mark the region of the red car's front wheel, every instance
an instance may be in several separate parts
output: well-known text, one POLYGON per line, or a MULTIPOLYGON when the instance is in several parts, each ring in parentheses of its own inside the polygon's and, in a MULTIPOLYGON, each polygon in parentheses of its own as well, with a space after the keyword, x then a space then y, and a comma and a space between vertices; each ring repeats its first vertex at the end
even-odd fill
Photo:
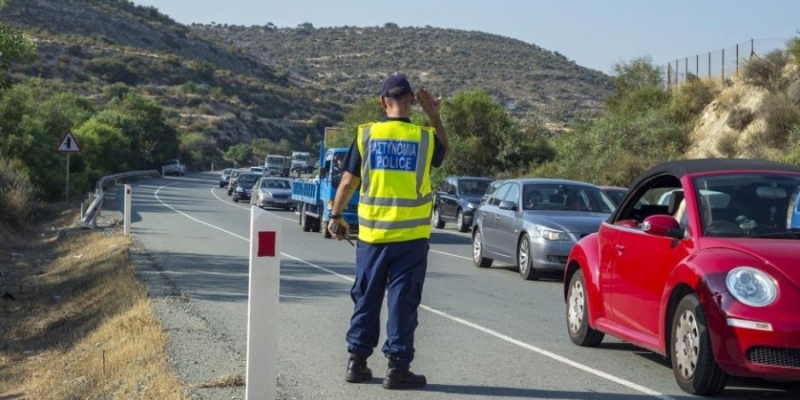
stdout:
POLYGON ((585 281, 582 270, 578 269, 571 277, 569 289, 567 297, 567 307, 566 314, 568 333, 572 342, 580 346, 589 347, 598 346, 602 341, 604 337, 604 333, 594 329, 589 325, 588 316, 588 306, 585 281))
POLYGON ((681 389, 693 395, 710 396, 722 392, 729 376, 719 367, 714 358, 711 346, 705 314, 698 298, 695 294, 689 294, 681 300, 673 316, 671 335, 671 360, 676 380, 681 389))

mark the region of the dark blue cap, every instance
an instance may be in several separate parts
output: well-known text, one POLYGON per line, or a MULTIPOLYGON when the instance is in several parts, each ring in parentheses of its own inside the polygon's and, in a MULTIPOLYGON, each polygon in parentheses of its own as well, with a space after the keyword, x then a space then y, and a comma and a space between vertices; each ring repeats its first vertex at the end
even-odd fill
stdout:
POLYGON ((384 81, 381 91, 381 96, 384 97, 398 98, 408 93, 412 93, 413 91, 410 84, 405 76, 401 74, 397 74, 391 76, 384 81))

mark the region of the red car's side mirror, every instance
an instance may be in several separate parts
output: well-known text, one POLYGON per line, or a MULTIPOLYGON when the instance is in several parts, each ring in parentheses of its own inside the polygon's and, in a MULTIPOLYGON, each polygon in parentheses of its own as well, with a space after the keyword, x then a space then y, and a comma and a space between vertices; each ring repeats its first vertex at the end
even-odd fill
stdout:
POLYGON ((682 239, 684 235, 679 223, 676 219, 668 215, 652 215, 645 219, 642 225, 642 230, 647 233, 658 236, 664 236, 678 239, 682 239))

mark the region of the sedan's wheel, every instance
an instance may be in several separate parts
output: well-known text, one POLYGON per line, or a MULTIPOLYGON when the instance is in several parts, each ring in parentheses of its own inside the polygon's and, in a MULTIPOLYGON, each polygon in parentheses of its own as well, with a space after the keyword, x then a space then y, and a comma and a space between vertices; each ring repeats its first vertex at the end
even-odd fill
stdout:
POLYGON ((431 219, 432 219, 432 223, 433 227, 437 229, 441 229, 445 227, 445 222, 441 220, 441 217, 439 207, 434 207, 431 219))
POLYGON ((473 235, 473 259, 474 265, 480 268, 489 268, 491 265, 493 260, 483 256, 483 250, 482 235, 480 230, 476 229, 473 235))
POLYGON ((572 276, 570 283, 567 299, 567 308, 566 312, 568 332, 570 338, 572 342, 580 346, 589 347, 594 347, 600 344, 604 337, 604 333, 591 328, 588 321, 588 305, 584 278, 582 270, 578 269, 572 276))
POLYGON ((470 229, 469 228, 465 223, 464 219, 464 215, 463 211, 459 209, 457 212, 457 228, 459 232, 466 232, 470 229))
POLYGON ((535 271, 532 266, 530 242, 530 237, 526 234, 520 239, 517 253, 518 255, 518 265, 520 276, 526 280, 538 280, 540 276, 539 272, 535 271))
POLYGON ((704 311, 697 296, 693 294, 689 294, 682 299, 677 308, 673 317, 671 333, 671 360, 676 381, 681 388, 689 394, 706 396, 718 394, 724 389, 728 376, 718 365, 714 359, 704 311))

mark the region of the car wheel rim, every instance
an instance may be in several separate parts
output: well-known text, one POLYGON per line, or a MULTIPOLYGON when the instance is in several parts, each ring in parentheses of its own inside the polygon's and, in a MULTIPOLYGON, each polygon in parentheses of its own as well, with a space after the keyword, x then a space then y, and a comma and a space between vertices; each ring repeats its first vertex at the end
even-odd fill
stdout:
POLYGON ((585 312, 585 292, 581 280, 576 280, 573 284, 569 299, 568 310, 568 322, 571 333, 576 334, 579 332, 582 326, 585 312))
POLYGON ((686 310, 681 314, 679 319, 675 328, 676 332, 675 337, 674 350, 676 357, 677 367, 683 379, 689 380, 694 376, 698 363, 700 347, 700 338, 698 324, 695 314, 691 310, 686 310))
POLYGON ((434 209, 433 214, 433 224, 436 225, 438 224, 439 218, 439 213, 438 209, 434 209))
POLYGON ((520 242, 519 253, 519 268, 521 273, 526 273, 529 266, 529 247, 527 238, 525 238, 520 242))
POLYGON ((475 262, 479 262, 481 258, 481 252, 482 248, 481 241, 481 235, 480 233, 476 233, 473 242, 473 258, 475 262))
POLYGON ((457 216, 457 224, 459 229, 462 229, 463 227, 463 213, 461 212, 459 212, 457 216))

